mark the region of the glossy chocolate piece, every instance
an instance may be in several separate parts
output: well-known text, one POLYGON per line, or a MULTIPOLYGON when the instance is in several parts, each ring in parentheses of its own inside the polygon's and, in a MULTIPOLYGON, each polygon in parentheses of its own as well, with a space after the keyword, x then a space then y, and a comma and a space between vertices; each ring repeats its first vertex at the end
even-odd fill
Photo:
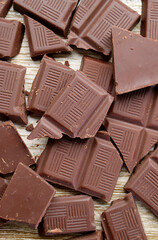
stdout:
POLYGON ((107 1, 103 0, 82 0, 79 5, 75 14, 73 20, 68 38, 68 45, 74 45, 79 48, 88 49, 92 49, 99 52, 103 53, 105 55, 109 55, 111 51, 112 47, 111 38, 111 30, 112 26, 118 26, 127 29, 131 29, 138 23, 140 18, 139 14, 118 0, 111 0, 107 1))
POLYGON ((5 17, 7 14, 12 4, 12 1, 14 0, 0 0, 0 17, 5 17))
POLYGON ((121 94, 129 92, 150 86, 158 84, 158 77, 157 79, 158 71, 157 65, 158 59, 158 41, 150 39, 145 38, 140 35, 125 30, 117 27, 112 28, 113 52, 114 70, 116 90, 116 94, 121 94))
POLYGON ((0 117, 5 117, 10 119, 14 122, 22 124, 27 124, 27 119, 25 103, 24 87, 25 79, 24 79, 26 72, 26 68, 20 65, 18 65, 2 61, 0 61, 0 117))
POLYGON ((75 71, 68 67, 58 62, 57 62, 53 59, 46 56, 44 56, 41 62, 40 67, 36 76, 34 80, 28 100, 27 109, 32 112, 39 114, 37 115, 42 115, 48 108, 55 97, 57 96, 61 89, 65 87, 69 80, 71 80, 72 76, 74 75, 75 71))
POLYGON ((13 2, 15 10, 23 14, 27 14, 48 27, 51 29, 61 33, 65 35, 67 34, 68 28, 72 14, 76 7, 78 2, 78 0, 53 0, 49 1, 43 0, 14 0, 13 2))
POLYGON ((52 200, 50 205, 46 212, 46 213, 43 219, 43 232, 45 236, 58 235, 63 234, 74 233, 81 232, 79 233, 86 232, 95 231, 96 229, 95 223, 94 220, 94 207, 92 198, 84 195, 79 195, 77 196, 73 196, 57 197, 52 200))
MULTIPOLYGON (((5 179, 0 177, 0 201, 8 185, 9 181, 5 179)), ((7 221, 3 219, 0 219, 0 226, 4 225, 7 221)))
POLYGON ((136 169, 136 170, 131 176, 128 182, 126 183, 125 188, 128 192, 132 192, 134 195, 136 197, 147 205, 156 216, 158 217, 158 147, 157 150, 150 155, 144 160, 141 163, 136 169))
POLYGON ((95 138, 83 140, 77 139, 73 139, 66 137, 66 136, 59 140, 49 140, 45 150, 44 151, 38 161, 37 173, 50 182, 58 184, 96 197, 101 198, 106 201, 110 201, 122 166, 122 161, 117 150, 110 141, 110 137, 107 133, 102 131, 97 134, 95 138))
POLYGON ((131 173, 137 163, 146 155, 153 145, 157 143, 158 139, 158 87, 151 87, 150 88, 146 88, 129 93, 118 96, 110 109, 105 124, 105 126, 121 153, 128 169, 131 173))
POLYGON ((35 164, 35 163, 28 148, 27 147, 11 121, 6 121, 8 122, 2 122, 0 125, 0 160, 1 158, 0 165, 0 174, 6 174, 14 172, 19 162, 21 162, 28 166, 35 164))
POLYGON ((38 124, 29 136, 28 139, 41 138, 47 136, 53 138, 60 139, 65 134, 72 138, 79 137, 83 139, 88 138, 94 137, 101 125, 106 115, 113 100, 113 97, 104 90, 90 80, 80 71, 76 71, 72 78, 69 82, 56 97, 48 109, 43 116, 38 124))
POLYGON ((86 235, 74 238, 70 239, 73 240, 103 240, 103 236, 102 231, 97 231, 97 232, 89 234, 86 234, 86 235))
POLYGON ((0 217, 6 220, 15 221, 28 224, 31 227, 36 229, 41 221, 55 193, 55 189, 31 169, 20 162, 13 176, 10 181, 8 186, 0 202, 0 217))
POLYGON ((64 52, 69 52, 73 50, 68 46, 67 47, 66 43, 51 30, 40 23, 31 18, 26 15, 24 15, 24 19, 26 32, 29 44, 31 58, 34 59, 42 57, 42 55, 47 54, 59 53, 64 52))
POLYGON ((102 213, 101 217, 103 230, 104 230, 106 237, 107 240, 113 240, 120 239, 122 240, 127 239, 132 240, 136 239, 147 240, 147 238, 145 234, 137 208, 133 198, 132 194, 127 194, 124 199, 119 199, 115 201, 113 201, 111 205, 107 210, 102 213))

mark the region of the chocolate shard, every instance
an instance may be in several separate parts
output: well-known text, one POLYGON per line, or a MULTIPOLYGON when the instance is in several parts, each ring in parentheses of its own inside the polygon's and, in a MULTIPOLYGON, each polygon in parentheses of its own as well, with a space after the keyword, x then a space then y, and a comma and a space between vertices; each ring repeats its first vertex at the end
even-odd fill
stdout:
POLYGON ((25 79, 24 79, 26 72, 26 68, 20 65, 18 65, 6 62, 0 61, 0 113, 0 117, 4 117, 4 116, 10 119, 14 122, 22 124, 27 124, 27 119, 25 103, 24 87, 25 79))
POLYGON ((31 18, 26 15, 24 15, 24 19, 26 31, 27 36, 29 44, 31 58, 34 59, 36 59, 40 57, 45 54, 52 54, 54 53, 69 52, 73 50, 68 46, 67 47, 66 43, 51 30, 40 23, 31 18))
POLYGON ((36 229, 41 221, 55 193, 55 189, 31 169, 20 162, 13 176, 10 181, 8 186, 0 202, 0 217, 6 220, 15 221, 28 224, 31 227, 36 229))
POLYGON ((12 0, 0 0, 0 17, 5 17, 7 14, 12 4, 12 0))
POLYGON ((150 86, 158 84, 158 77, 157 79, 158 71, 156 62, 158 61, 158 41, 150 39, 145 38, 140 35, 121 29, 117 27, 113 27, 112 29, 113 47, 114 69, 115 81, 116 87, 115 89, 117 94, 121 94, 129 92, 150 86))
POLYGON ((32 157, 29 151, 29 150, 23 141, 21 137, 17 131, 15 127, 11 121, 6 121, 8 122, 2 122, 0 125, 0 151, 0 174, 8 174, 14 172, 19 162, 21 162, 28 166, 35 164, 35 162, 32 157))
POLYGON ((79 196, 73 196, 57 197, 52 200, 50 205, 46 212, 46 213, 43 219, 42 229, 45 236, 57 235, 64 234, 81 232, 86 232, 95 231, 96 229, 95 223, 94 220, 94 207, 92 198, 87 196, 81 195, 77 195, 79 196))
POLYGON ((107 210, 103 212, 101 216, 102 226, 105 233, 106 237, 107 240, 126 239, 136 239, 147 240, 140 217, 138 211, 132 195, 131 193, 127 195, 126 195, 124 199, 120 199, 113 201, 111 205, 107 210))
POLYGON ((27 110, 35 113, 39 115, 42 115, 48 108, 55 97, 57 96, 61 89, 63 89, 71 78, 74 75, 75 71, 68 67, 60 63, 55 61, 54 59, 50 58, 45 55, 42 60, 37 74, 33 82, 33 83, 30 94, 28 99, 27 110))
MULTIPOLYGON (((10 181, 3 178, 0 177, 0 201, 8 185, 9 182, 10 181)), ((7 221, 3 219, 0 219, 0 226, 4 225, 7 221)))
POLYGON ((110 141, 110 136, 106 132, 102 131, 98 132, 95 138, 83 140, 79 139, 72 139, 65 136, 59 140, 49 140, 49 141, 44 151, 38 161, 37 173, 45 179, 52 183, 55 183, 75 190, 80 191, 85 193, 102 199, 106 201, 110 201, 122 166, 122 161, 117 150, 110 141))
POLYGON ((20 50, 24 34, 24 27, 22 23, 18 21, 14 20, 9 20, 2 18, 0 18, 0 58, 14 57, 15 56, 20 52, 20 50))
POLYGON ((78 2, 78 0, 53 0, 49 1, 41 0, 14 0, 13 2, 15 10, 23 14, 26 14, 32 17, 36 20, 40 22, 45 25, 51 29, 61 33, 65 35, 67 35, 68 29, 72 14, 76 7, 78 2))
POLYGON ((94 233, 92 233, 87 235, 86 233, 86 235, 74 238, 70 239, 73 240, 103 240, 103 236, 102 231, 98 231, 94 233))
POLYGON ((65 134, 73 138, 77 137, 84 138, 89 138, 94 137, 102 123, 106 115, 113 100, 113 97, 104 90, 90 80, 80 71, 76 71, 71 79, 66 86, 56 97, 38 124, 29 136, 28 139, 41 138, 47 136, 53 138, 60 139, 65 134))
POLYGON ((80 3, 78 8, 74 16, 70 31, 68 38, 68 45, 74 45, 79 48, 88 49, 92 49, 99 52, 103 53, 105 55, 109 55, 111 51, 112 47, 111 38, 111 30, 112 26, 118 26, 130 30, 138 23, 140 18, 139 14, 118 0, 111 0, 107 1, 101 0, 82 0, 80 3))
POLYGON ((117 96, 114 103, 110 109, 104 125, 114 141, 116 145, 122 154, 124 161, 130 173, 138 162, 146 155, 153 145, 157 143, 158 139, 158 110, 157 106, 158 102, 158 87, 149 87, 129 93, 117 96))
POLYGON ((136 169, 136 170, 131 176, 129 180, 126 184, 124 188, 129 192, 132 192, 136 198, 137 198, 147 205, 154 214, 158 217, 158 147, 157 150, 150 155, 144 160, 141 163, 136 169))

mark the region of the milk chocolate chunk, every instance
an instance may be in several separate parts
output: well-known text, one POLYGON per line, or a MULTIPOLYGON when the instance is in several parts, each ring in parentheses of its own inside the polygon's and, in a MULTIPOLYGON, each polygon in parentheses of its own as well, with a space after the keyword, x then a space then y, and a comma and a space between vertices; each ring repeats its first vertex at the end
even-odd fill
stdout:
POLYGON ((14 172, 19 162, 21 162, 28 166, 35 164, 35 163, 27 147, 20 136, 15 127, 11 121, 6 121, 8 122, 2 122, 0 125, 0 174, 6 174, 14 172))
POLYGON ((50 205, 46 212, 46 213, 43 219, 43 232, 45 236, 57 235, 64 234, 82 232, 86 232, 95 231, 96 229, 95 223, 94 220, 94 207, 92 198, 87 196, 81 195, 77 195, 79 196, 73 196, 57 197, 52 200, 50 205))
POLYGON ((27 109, 32 112, 39 114, 37 115, 42 115, 48 108, 55 97, 57 96, 61 89, 65 87, 69 80, 71 80, 72 76, 74 75, 75 71, 68 67, 58 62, 57 62, 53 59, 46 56, 44 56, 41 62, 40 67, 36 76, 34 80, 28 100, 27 109))
POLYGON ((5 17, 7 14, 12 4, 12 0, 0 0, 0 17, 5 17))
POLYGON ((121 94, 129 92, 150 86, 158 84, 158 77, 157 79, 158 71, 157 65, 158 59, 158 41, 150 39, 145 38, 140 35, 121 29, 117 27, 113 27, 112 31, 113 45, 114 72, 116 88, 115 89, 117 94, 121 94))
POLYGON ((36 20, 40 22, 48 27, 53 30, 55 29, 56 31, 61 33, 65 35, 67 34, 68 28, 72 14, 76 7, 78 2, 78 0, 50 0, 52 1, 46 0, 14 0, 13 2, 15 10, 23 14, 26 14, 32 17, 36 20))
POLYGON ((27 124, 27 119, 25 103, 24 87, 25 79, 24 79, 26 71, 26 68, 20 65, 18 65, 6 62, 0 61, 0 117, 6 117, 10 119, 14 122, 22 124, 27 124))
POLYGON ((139 14, 118 0, 111 0, 107 1, 103 0, 82 0, 79 5, 73 19, 70 31, 68 38, 68 45, 74 45, 79 48, 88 49, 92 49, 99 52, 103 53, 105 55, 109 55, 111 51, 112 47, 111 38, 111 30, 112 26, 118 26, 127 29, 131 29, 138 23, 140 18, 139 14))
POLYGON ((27 36, 29 44, 31 58, 34 59, 38 58, 45 54, 50 54, 64 52, 69 52, 73 50, 68 46, 67 47, 66 43, 51 30, 40 23, 31 18, 26 15, 24 15, 24 19, 26 31, 27 36))
POLYGON ((105 124, 105 126, 115 143, 118 148, 122 154, 123 158, 128 169, 131 172, 138 162, 146 155, 153 145, 157 143, 158 139, 158 87, 149 87, 129 93, 117 96, 114 103, 110 109, 105 124))
POLYGON ((106 115, 113 100, 113 97, 100 87, 87 78, 82 72, 76 71, 71 79, 68 83, 56 97, 48 109, 43 116, 38 124, 29 136, 28 139, 41 138, 47 136, 53 138, 60 139, 65 134, 72 138, 79 137, 83 139, 88 138, 94 137, 101 125, 106 115))
POLYGON ((147 240, 141 221, 136 205, 133 198, 132 194, 127 194, 124 199, 120 199, 113 201, 111 205, 107 210, 103 212, 101 216, 102 226, 105 233, 106 237, 107 240, 114 240, 118 239, 125 240, 125 239, 132 240, 136 239, 147 240))
POLYGON ((8 186, 0 202, 0 217, 6 220, 15 221, 28 224, 31 227, 36 229, 41 221, 55 193, 55 189, 31 169, 20 162, 13 176, 10 181, 8 186))
POLYGON ((97 231, 97 232, 89 234, 86 234, 86 235, 75 238, 70 239, 73 240, 103 240, 103 236, 102 231, 97 231))
POLYGON ((131 176, 128 182, 126 183, 125 188, 128 192, 132 192, 136 198, 137 198, 147 205, 156 216, 158 217, 158 147, 157 150, 143 160, 140 165, 137 166, 136 170, 131 176))
MULTIPOLYGON (((0 177, 0 201, 8 185, 9 181, 5 179, 0 177)), ((2 219, 0 219, 0 226, 1 226, 7 222, 6 220, 2 219)))

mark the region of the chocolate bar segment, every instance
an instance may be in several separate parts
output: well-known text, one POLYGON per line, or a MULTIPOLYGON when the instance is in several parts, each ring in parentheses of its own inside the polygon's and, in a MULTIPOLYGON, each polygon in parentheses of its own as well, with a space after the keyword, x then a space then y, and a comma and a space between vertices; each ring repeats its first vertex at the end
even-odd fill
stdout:
POLYGON ((158 217, 158 147, 157 150, 150 155, 144 160, 141 163, 136 169, 136 170, 131 176, 128 182, 126 183, 125 188, 128 192, 132 192, 134 195, 136 197, 147 205, 156 216, 158 217))
MULTIPOLYGON (((10 181, 3 178, 0 177, 0 201, 8 185, 9 182, 10 181)), ((7 221, 3 219, 0 219, 0 226, 4 225, 7 221)))
POLYGON ((55 189, 31 169, 20 162, 13 176, 10 181, 8 186, 0 202, 0 217, 7 220, 15 221, 28 224, 31 227, 36 229, 41 221, 55 193, 55 189))
POLYGON ((52 200, 50 205, 46 212, 46 213, 43 219, 43 232, 45 236, 57 235, 64 234, 82 232, 87 232, 94 231, 97 229, 96 228, 94 220, 94 207, 92 198, 87 196, 79 195, 77 196, 73 196, 57 197, 52 200))
POLYGON ((126 5, 121 2, 122 1, 116 0, 111 0, 107 1, 103 0, 82 0, 80 3, 78 8, 74 16, 70 31, 68 38, 68 45, 74 45, 79 48, 88 49, 92 49, 99 52, 103 53, 105 55, 109 55, 112 49, 111 36, 111 30, 112 26, 118 26, 127 29, 132 29, 138 22, 140 17, 138 13, 134 11, 126 5))
POLYGON ((12 4, 12 0, 0 0, 0 17, 5 17, 7 14, 12 4))
POLYGON ((101 216, 102 226, 105 233, 106 237, 107 240, 126 239, 132 240, 136 239, 147 240, 141 221, 136 205, 133 198, 132 194, 127 194, 124 199, 119 199, 115 201, 113 201, 111 205, 107 210, 103 212, 101 216))
POLYGON ((65 35, 67 34, 68 28, 72 14, 76 7, 78 2, 78 0, 53 0, 49 1, 45 0, 14 0, 13 2, 15 10, 23 14, 26 14, 32 17, 43 24, 49 27, 50 29, 55 30, 65 35))
POLYGON ((71 80, 66 86, 56 97, 38 124, 29 136, 28 139, 41 138, 47 136, 53 138, 60 139, 65 134, 72 138, 79 137, 83 139, 88 138, 95 136, 105 117, 114 98, 104 90, 87 78, 82 72, 76 71, 71 80))
POLYGON ((92 233, 87 235, 87 234, 83 236, 75 238, 70 239, 73 240, 103 240, 103 235, 101 231, 96 231, 98 232, 92 233))
POLYGON ((40 67, 36 76, 34 80, 28 100, 27 108, 29 111, 37 113, 38 115, 42 115, 48 108, 55 97, 57 96, 61 89, 65 87, 68 82, 72 77, 75 73, 75 71, 68 67, 58 62, 57 62, 53 59, 46 56, 44 56, 41 62, 40 67))

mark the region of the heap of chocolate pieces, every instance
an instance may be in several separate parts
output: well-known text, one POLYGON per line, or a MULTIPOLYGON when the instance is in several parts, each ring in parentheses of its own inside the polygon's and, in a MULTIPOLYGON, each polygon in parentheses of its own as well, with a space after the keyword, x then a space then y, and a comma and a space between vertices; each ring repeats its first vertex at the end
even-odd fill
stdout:
MULTIPOLYGON (((158 218, 158 148, 150 154, 151 147, 155 148, 158 138, 158 70, 157 66, 158 56, 157 14, 158 4, 149 0, 143 1, 141 33, 143 36, 135 34, 130 31, 138 23, 140 18, 139 14, 118 0, 105 1, 101 0, 47 0, 13 0, 14 9, 24 15, 24 22, 30 50, 30 55, 33 60, 42 58, 40 66, 32 85, 27 104, 25 104, 24 80, 26 71, 25 67, 6 62, 0 60, 0 116, 5 122, 0 123, 0 173, 3 177, 0 181, 0 225, 13 221, 26 224, 34 229, 38 229, 40 234, 46 236, 80 233, 85 234, 73 239, 104 240, 103 232, 108 240, 126 240, 147 239, 141 221, 133 196, 134 195, 148 206, 158 218), (130 174, 137 164, 138 165, 125 186, 125 190, 129 192, 124 198, 112 202, 111 206, 101 214, 102 231, 97 231, 94 219, 94 206, 92 197, 96 197, 108 202, 110 201, 124 161, 130 174), (25 128, 31 132, 27 139, 49 137, 46 147, 37 162, 36 171, 30 168, 35 166, 35 162, 28 149, 12 122, 20 124, 28 124, 27 111, 42 117, 36 127, 31 124, 25 128), (113 63, 87 56, 83 56, 80 70, 76 71, 70 68, 68 61, 63 64, 50 57, 55 53, 74 51, 69 45, 74 45, 78 48, 91 49, 109 57, 112 51, 113 63), (54 197, 56 191, 53 184, 84 193, 85 195, 54 197), (56 34, 68 36, 68 41, 66 42, 56 34), (13 174, 10 178, 8 174, 13 174)), ((19 53, 24 33, 23 24, 15 20, 4 19, 12 3, 12 0, 3 0, 0 4, 0 58, 10 58, 15 56, 19 53)))

